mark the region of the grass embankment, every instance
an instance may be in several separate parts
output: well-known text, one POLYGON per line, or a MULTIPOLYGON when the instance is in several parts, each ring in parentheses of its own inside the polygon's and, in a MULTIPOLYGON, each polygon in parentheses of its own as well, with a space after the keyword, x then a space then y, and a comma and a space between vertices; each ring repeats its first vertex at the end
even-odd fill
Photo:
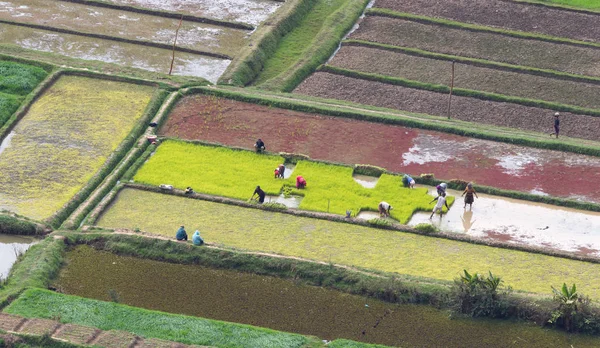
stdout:
POLYGON ((47 227, 41 223, 35 222, 24 217, 8 213, 4 214, 1 210, 0 212, 0 234, 28 235, 42 234, 46 231, 47 227))
MULTIPOLYGON (((296 175, 302 175, 308 182, 307 188, 303 190, 292 189, 288 192, 299 194, 304 196, 299 209, 345 214, 346 210, 351 210, 355 214, 362 210, 376 210, 380 201, 388 201, 394 208, 390 215, 402 223, 407 223, 414 212, 430 210, 433 206, 425 188, 412 189, 404 188, 401 177, 387 174, 382 175, 374 189, 366 189, 352 179, 353 168, 349 167, 305 161, 298 161, 291 178, 284 180, 274 178, 273 171, 285 159, 279 156, 259 154, 249 151, 198 145, 191 143, 169 140, 160 145, 157 151, 135 176, 134 181, 157 186, 166 183, 183 190, 190 185, 197 192, 247 200, 252 194, 257 184, 270 195, 279 195, 283 187, 294 187, 296 175)), ((448 205, 452 204, 455 197, 448 197, 448 205)))
POLYGON ((0 61, 0 129, 4 124, 18 108, 24 100, 25 96, 31 92, 48 74, 44 69, 35 66, 31 66, 19 63, 6 61, 0 61))
POLYGON ((104 330, 123 330, 148 338, 157 338, 189 344, 204 345, 222 347, 299 347, 318 346, 318 340, 295 334, 285 333, 267 329, 253 327, 248 325, 236 324, 179 315, 169 314, 126 306, 121 304, 85 299, 79 297, 58 294, 50 291, 39 289, 30 289, 25 292, 5 310, 6 313, 21 315, 26 317, 53 318, 60 317, 61 322, 94 327, 104 330))
POLYGON ((269 252, 383 271, 444 280, 453 280, 462 269, 483 272, 490 270, 495 274, 502 274, 506 284, 520 290, 549 294, 551 285, 558 286, 564 282, 577 284, 580 291, 596 299, 600 297, 600 264, 596 264, 531 253, 484 246, 394 231, 383 230, 321 220, 247 209, 203 201, 128 189, 123 189, 114 203, 100 219, 97 225, 110 228, 135 228, 173 238, 176 230, 182 223, 190 232, 198 228, 208 242, 244 249, 269 252))
POLYGON ((580 8, 587 9, 596 10, 600 10, 600 3, 596 0, 518 0, 516 1, 523 2, 549 4, 566 5, 570 7, 580 8))
POLYGON ((63 76, 45 92, 14 129, 16 134, 11 140, 11 145, 0 155, 0 189, 4 194, 0 200, 1 204, 22 215, 41 220, 49 217, 79 192, 102 166, 139 120, 150 101, 155 88, 111 81, 71 76, 63 76))
MULTIPOLYGON (((554 78, 533 75, 524 71, 517 72, 500 69, 493 67, 484 67, 458 62, 455 66, 455 74, 454 87, 474 91, 478 91, 533 100, 540 100, 592 109, 600 109, 600 104, 593 96, 600 94, 600 84, 596 80, 596 84, 582 83, 584 81, 566 81, 561 78, 554 78)), ((372 45, 358 46, 355 41, 353 46, 344 45, 329 65, 345 69, 366 73, 418 81, 436 85, 449 85, 448 75, 451 70, 452 62, 433 58, 419 56, 372 45)), ((545 107, 549 105, 532 104, 530 105, 545 107)), ((491 98, 482 93, 483 98, 491 98)), ((395 84, 393 80, 388 82, 395 84)))
POLYGON ((325 63, 338 47, 340 41, 350 30, 368 3, 368 0, 319 0, 312 10, 306 15, 296 28, 282 39, 273 57, 266 62, 265 67, 253 84, 265 89, 290 92, 309 74, 315 70, 319 65, 325 63))

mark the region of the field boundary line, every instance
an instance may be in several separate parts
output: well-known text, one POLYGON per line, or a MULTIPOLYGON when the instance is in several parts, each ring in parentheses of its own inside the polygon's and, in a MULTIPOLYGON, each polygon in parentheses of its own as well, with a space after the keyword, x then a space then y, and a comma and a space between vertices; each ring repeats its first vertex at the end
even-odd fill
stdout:
POLYGON ((597 10, 584 8, 555 3, 550 3, 533 0, 499 0, 506 2, 514 2, 529 5, 541 7, 546 8, 551 8, 555 9, 581 13, 593 15, 600 15, 600 11, 597 10))
POLYGON ((125 5, 119 5, 103 1, 93 0, 58 0, 60 1, 86 5, 97 7, 106 8, 130 12, 143 14, 166 18, 177 19, 183 18, 184 21, 188 21, 232 28, 234 29, 255 30, 254 26, 246 23, 240 22, 221 20, 198 16, 177 12, 161 10, 155 10, 147 8, 125 5))
POLYGON ((551 43, 568 45, 594 49, 600 49, 600 43, 577 40, 529 32, 504 29, 444 19, 412 14, 404 12, 399 12, 382 8, 371 8, 365 13, 370 16, 383 17, 404 20, 430 25, 434 25, 464 30, 474 32, 492 33, 515 38, 530 40, 542 41, 551 43))
POLYGON ((285 109, 311 113, 317 113, 325 115, 388 124, 399 125, 414 128, 437 131, 463 136, 529 147, 561 151, 600 157, 600 143, 595 141, 577 138, 562 137, 560 142, 549 138, 547 134, 503 127, 490 127, 486 125, 452 119, 448 120, 444 117, 406 112, 399 110, 376 107, 338 100, 266 91, 252 91, 232 86, 207 86, 185 88, 181 90, 182 94, 187 95, 198 93, 217 96, 235 100, 285 109))
MULTIPOLYGON (((0 23, 17 26, 26 27, 60 33, 93 38, 119 42, 168 50, 173 51, 173 45, 169 44, 164 44, 150 41, 130 39, 101 34, 98 34, 73 30, 70 29, 58 28, 50 26, 18 22, 0 19, 0 23)), ((175 51, 199 55, 228 60, 232 60, 233 58, 224 54, 217 53, 176 46, 175 51)))
POLYGON ((600 78, 591 76, 572 74, 548 69, 544 69, 526 66, 516 65, 489 60, 452 55, 433 52, 405 46, 397 46, 368 41, 355 39, 347 39, 342 42, 342 47, 350 46, 353 47, 361 47, 391 51, 413 56, 445 61, 453 61, 467 65, 511 72, 515 72, 532 75, 570 81, 600 85, 600 78))

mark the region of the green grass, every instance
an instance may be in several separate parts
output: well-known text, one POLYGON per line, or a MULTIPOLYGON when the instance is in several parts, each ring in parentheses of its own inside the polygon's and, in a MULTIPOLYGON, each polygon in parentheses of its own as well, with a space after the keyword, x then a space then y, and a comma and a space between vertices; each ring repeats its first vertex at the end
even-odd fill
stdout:
POLYGON ((31 92, 47 75, 47 72, 42 68, 14 62, 4 61, 0 61, 0 128, 5 123, 21 104, 25 96, 31 92))
POLYGON ((600 9, 600 2, 597 0, 536 0, 531 1, 525 1, 528 2, 535 2, 547 4, 548 3, 552 4, 565 5, 572 7, 575 7, 587 9, 600 9))
POLYGON ((120 330, 127 331, 146 338, 157 338, 191 344, 225 347, 304 347, 317 341, 304 336, 244 325, 179 315, 170 314, 136 308, 109 302, 105 302, 60 294, 45 290, 37 289, 31 289, 26 291, 4 311, 8 313, 28 317, 49 318, 59 318, 62 323, 71 323, 99 328, 103 330, 120 330))
POLYGON ((516 289, 550 295, 550 286, 560 286, 563 282, 577 284, 579 291, 596 299, 600 298, 600 264, 596 264, 537 254, 460 242, 444 239, 302 217, 242 208, 192 199, 129 189, 124 189, 98 222, 99 226, 111 228, 135 228, 173 238, 178 227, 183 224, 189 230, 199 229, 207 242, 248 250, 276 253, 388 272, 444 280, 453 280, 463 269, 483 273, 489 271, 502 275, 506 285, 516 289))
POLYGON ((11 116, 19 107, 23 101, 23 97, 8 94, 0 92, 0 127, 6 123, 6 122, 11 116))
POLYGON ((266 61, 263 69, 253 83, 255 85, 260 84, 274 77, 290 68, 299 58, 304 51, 312 44, 314 39, 318 32, 322 29, 325 19, 342 6, 347 0, 319 0, 314 6, 292 31, 283 37, 272 57, 266 61))
MULTIPOLYGON (((288 180, 273 179, 273 170, 285 160, 279 156, 258 154, 248 151, 241 151, 169 140, 158 147, 157 151, 135 176, 134 181, 157 186, 164 183, 183 190, 190 185, 198 192, 246 200, 252 195, 254 188, 258 185, 269 194, 278 196, 283 186, 294 187, 296 175, 302 175, 308 182, 307 188, 303 190, 293 189, 291 192, 305 196, 299 207, 299 209, 328 212, 343 215, 349 209, 355 214, 362 210, 376 210, 380 201, 388 201, 393 207, 391 217, 405 224, 416 211, 426 211, 432 209, 432 197, 428 195, 426 188, 410 189, 403 187, 400 176, 382 174, 375 189, 364 188, 352 179, 353 168, 349 167, 305 161, 299 161, 292 175, 288 180)), ((452 204, 455 197, 448 197, 448 205, 452 204)))

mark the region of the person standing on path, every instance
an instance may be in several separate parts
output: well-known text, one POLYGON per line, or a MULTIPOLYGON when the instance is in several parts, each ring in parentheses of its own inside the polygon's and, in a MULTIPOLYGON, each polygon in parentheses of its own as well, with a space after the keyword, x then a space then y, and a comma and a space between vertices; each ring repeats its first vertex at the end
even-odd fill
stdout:
POLYGON ((464 209, 466 209, 466 205, 469 204, 470 206, 470 210, 472 210, 472 205, 474 201, 474 196, 478 198, 477 194, 473 187, 472 183, 468 183, 462 195, 463 196, 465 196, 464 200, 465 206, 464 204, 464 209))
POLYGON ((437 200, 437 202, 431 214, 429 219, 432 219, 433 215, 438 211, 440 212, 440 218, 442 217, 443 213, 443 206, 445 205, 448 210, 449 208, 448 204, 447 206, 446 197, 446 193, 444 192, 436 198, 431 201, 430 203, 432 203, 437 200))
POLYGON ((559 135, 560 126, 559 113, 560 112, 556 112, 554 115, 554 133, 550 133, 550 136, 555 135, 557 139, 559 135))

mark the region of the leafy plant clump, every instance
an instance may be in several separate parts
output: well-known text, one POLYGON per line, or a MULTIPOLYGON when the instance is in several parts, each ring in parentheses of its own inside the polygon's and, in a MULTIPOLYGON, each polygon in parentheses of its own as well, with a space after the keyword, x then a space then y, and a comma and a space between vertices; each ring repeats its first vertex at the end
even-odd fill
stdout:
POLYGON ((435 226, 429 223, 420 223, 413 227, 416 229, 416 230, 425 233, 435 233, 439 232, 439 229, 435 226))
POLYGON ((454 286, 455 309, 460 313, 466 314, 475 317, 484 317, 501 318, 506 317, 509 310, 510 304, 507 297, 512 291, 510 287, 501 292, 499 292, 502 281, 500 277, 493 275, 490 270, 488 276, 483 276, 477 273, 471 274, 465 269, 464 272, 459 278, 455 279, 454 286))
POLYGON ((23 101, 25 96, 29 94, 47 75, 46 71, 38 67, 7 61, 0 61, 0 127, 2 127, 5 123, 18 108, 23 101))
MULTIPOLYGON (((181 189, 191 186, 198 192, 246 200, 250 198, 256 186, 260 186, 267 194, 278 195, 283 191, 285 195, 295 194, 305 196, 298 208, 306 210, 325 212, 342 215, 348 210, 359 212, 363 209, 375 210, 381 200, 392 204, 391 217, 405 224, 416 211, 426 211, 431 209, 431 199, 426 188, 410 189, 402 187, 401 177, 387 174, 382 174, 375 188, 368 189, 355 182, 352 177, 353 169, 349 167, 306 161, 298 161, 293 176, 285 180, 273 178, 273 169, 285 161, 282 157, 239 150, 200 145, 178 141, 167 140, 159 146, 157 152, 138 172, 134 177, 135 181, 152 185, 169 184, 181 189), (295 179, 296 175, 301 175, 309 182, 305 189, 295 189, 295 179)), ((448 203, 452 204, 455 197, 448 197, 448 203)))

